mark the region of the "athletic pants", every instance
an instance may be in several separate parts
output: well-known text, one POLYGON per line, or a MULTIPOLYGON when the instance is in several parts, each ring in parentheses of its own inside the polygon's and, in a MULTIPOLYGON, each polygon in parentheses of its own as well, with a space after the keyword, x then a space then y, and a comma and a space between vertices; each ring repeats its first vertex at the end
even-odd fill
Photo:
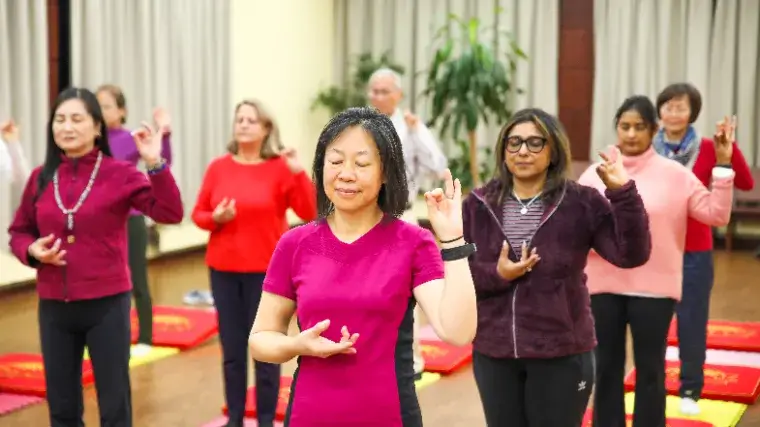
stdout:
POLYGON ((153 316, 152 309, 152 301, 148 284, 147 261, 148 234, 144 215, 134 215, 129 217, 128 224, 128 263, 130 271, 133 288, 132 292, 138 319, 139 330, 138 343, 152 345, 153 316))

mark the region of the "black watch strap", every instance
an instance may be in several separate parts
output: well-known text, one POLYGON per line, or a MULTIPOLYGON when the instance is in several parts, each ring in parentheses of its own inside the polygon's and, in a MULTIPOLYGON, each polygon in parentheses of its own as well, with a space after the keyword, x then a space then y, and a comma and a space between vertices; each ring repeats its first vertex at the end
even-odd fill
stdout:
POLYGON ((716 164, 716 167, 732 169, 732 165, 730 164, 716 164))
POLYGON ((441 255, 444 262, 449 261, 453 261, 467 258, 471 255, 477 251, 476 245, 472 243, 462 245, 451 248, 441 249, 441 255))

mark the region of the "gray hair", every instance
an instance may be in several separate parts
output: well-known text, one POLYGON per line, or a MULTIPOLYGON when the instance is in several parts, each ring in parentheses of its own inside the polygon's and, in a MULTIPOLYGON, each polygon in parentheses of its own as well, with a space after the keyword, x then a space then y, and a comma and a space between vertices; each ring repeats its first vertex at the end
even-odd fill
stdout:
POLYGON ((371 75, 369 79, 370 83, 377 78, 382 77, 390 77, 392 80, 394 85, 398 90, 402 90, 402 80, 400 74, 394 70, 386 67, 375 70, 371 75))

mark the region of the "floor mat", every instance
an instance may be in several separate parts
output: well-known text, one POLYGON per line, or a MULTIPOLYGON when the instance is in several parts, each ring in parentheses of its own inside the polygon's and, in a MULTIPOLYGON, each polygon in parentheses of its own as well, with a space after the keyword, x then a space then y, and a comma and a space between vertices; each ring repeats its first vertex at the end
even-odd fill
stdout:
MULTIPOLYGON (((747 409, 747 405, 739 403, 705 399, 701 399, 699 402, 701 412, 699 416, 692 417, 681 414, 680 409, 680 398, 676 396, 667 396, 666 411, 666 416, 670 419, 678 418, 691 421, 699 421, 705 423, 709 426, 720 427, 735 427, 747 409)), ((634 393, 627 393, 625 397, 627 413, 632 413, 634 408, 634 393)))
MULTIPOLYGON (((760 352, 760 322, 742 322, 718 320, 710 320, 708 324, 707 348, 712 349, 741 351, 752 352, 760 352)), ((668 336, 668 344, 674 346, 678 346, 677 327, 677 319, 673 319, 668 336)))
MULTIPOLYGON (((192 348, 201 344, 218 333, 218 327, 216 313, 210 310, 179 307, 155 306, 153 310, 153 344, 158 347, 170 347, 185 350, 192 348)), ((132 329, 132 342, 136 344, 139 331, 139 327, 136 312, 133 308, 131 313, 132 329)))
MULTIPOLYGON (((42 356, 37 354, 17 353, 13 353, 0 356, 0 392, 41 397, 45 397, 46 393, 46 388, 42 356)), ((94 377, 91 363, 87 360, 83 360, 83 366, 82 383, 84 388, 94 383, 94 377)))
MULTIPOLYGON (((275 414, 275 419, 280 421, 284 420, 290 396, 290 390, 292 382, 292 378, 288 377, 281 377, 280 384, 280 389, 278 401, 275 414)), ((249 387, 247 395, 245 413, 245 417, 252 418, 256 418, 257 414, 255 394, 255 387, 249 387)), ((225 403, 222 408, 222 413, 227 416, 228 413, 228 409, 225 403)))
POLYGON ((0 415, 5 415, 19 410, 29 406, 43 402, 46 399, 35 396, 29 396, 14 394, 0 393, 0 415))
POLYGON ((468 345, 461 347, 454 346, 439 340, 420 340, 421 351, 425 362, 425 371, 446 374, 450 374, 471 362, 472 358, 472 345, 468 345))
MULTIPOLYGON (((702 394, 702 398, 741 403, 751 405, 756 401, 760 392, 760 369, 751 367, 705 364, 704 369, 705 382, 702 394)), ((680 383, 679 377, 680 373, 679 362, 666 361, 666 387, 669 394, 678 395, 680 383)), ((634 391, 636 370, 634 368, 625 378, 625 391, 634 391)))
MULTIPOLYGON (((225 427, 227 422, 227 416, 221 416, 207 423, 201 425, 201 427, 225 427)), ((245 418, 243 426, 246 427, 258 427, 258 423, 255 419, 245 418)), ((273 427, 283 427, 282 423, 276 420, 273 427)))
MULTIPOLYGON (((666 417, 666 427, 718 427, 713 424, 701 421, 680 418, 666 417)), ((586 412, 583 420, 582 427, 593 427, 592 410, 590 407, 586 412)), ((633 415, 627 413, 626 418, 626 427, 633 427, 633 415)))
MULTIPOLYGON (((749 367, 760 368, 760 353, 725 350, 708 349, 706 353, 706 363, 710 364, 736 366, 745 366, 749 367)), ((679 361, 679 347, 669 346, 666 353, 666 359, 672 361, 679 361)))
POLYGON ((421 379, 415 381, 415 386, 417 391, 418 391, 436 382, 441 379, 441 375, 437 373, 429 372, 423 372, 421 379))
MULTIPOLYGON (((130 367, 134 367, 154 362, 161 359, 178 354, 180 349, 167 347, 159 347, 153 346, 147 354, 138 356, 132 355, 130 359, 130 367)), ((89 361, 89 355, 86 347, 85 350, 84 359, 89 361)))

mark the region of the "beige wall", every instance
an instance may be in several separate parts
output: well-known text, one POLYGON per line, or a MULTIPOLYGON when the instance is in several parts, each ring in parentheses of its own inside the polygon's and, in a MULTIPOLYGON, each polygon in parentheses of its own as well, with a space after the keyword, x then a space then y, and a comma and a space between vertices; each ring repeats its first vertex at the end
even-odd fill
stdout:
POLYGON ((333 72, 333 0, 231 0, 231 98, 234 104, 244 98, 256 98, 264 103, 277 120, 284 144, 296 148, 306 167, 310 169, 317 138, 328 117, 323 112, 310 112, 310 105, 319 89, 331 83, 333 72))

